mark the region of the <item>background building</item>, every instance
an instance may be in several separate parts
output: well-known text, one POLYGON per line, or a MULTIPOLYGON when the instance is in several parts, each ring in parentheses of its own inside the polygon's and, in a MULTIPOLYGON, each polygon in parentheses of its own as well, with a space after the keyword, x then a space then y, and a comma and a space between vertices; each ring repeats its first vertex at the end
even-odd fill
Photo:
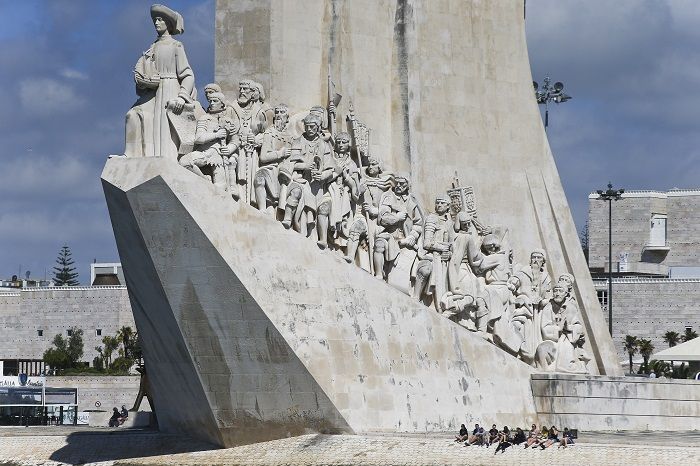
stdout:
MULTIPOLYGON (((613 337, 621 362, 629 357, 622 346, 626 334, 651 339, 657 351, 668 346, 662 336, 668 331, 674 331, 682 335, 687 327, 700 333, 700 190, 683 190, 675 189, 667 192, 651 191, 630 191, 624 193, 621 200, 612 203, 613 306, 613 337)), ((588 234, 589 266, 606 319, 608 298, 607 282, 608 260, 608 203, 598 200, 597 194, 590 194, 589 201, 588 234)))
POLYGON ((72 328, 83 329, 84 354, 82 360, 91 364, 93 360, 98 354, 94 347, 102 346, 102 338, 107 335, 114 336, 122 326, 129 326, 135 330, 135 326, 126 288, 125 286, 96 286, 92 287, 74 287, 24 288, 8 291, 0 290, 0 363, 3 375, 15 375, 21 372, 31 375, 39 374, 44 368, 42 360, 44 352, 51 347, 55 334, 61 334, 66 338, 72 328))

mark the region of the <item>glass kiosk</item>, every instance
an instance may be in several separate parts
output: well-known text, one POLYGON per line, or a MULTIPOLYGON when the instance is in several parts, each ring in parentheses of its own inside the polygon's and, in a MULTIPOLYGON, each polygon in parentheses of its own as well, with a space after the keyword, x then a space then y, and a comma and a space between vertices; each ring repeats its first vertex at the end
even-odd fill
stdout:
POLYGON ((27 377, 24 373, 17 376, 0 376, 0 426, 56 425, 77 424, 77 388, 61 388, 45 387, 45 377, 27 377))

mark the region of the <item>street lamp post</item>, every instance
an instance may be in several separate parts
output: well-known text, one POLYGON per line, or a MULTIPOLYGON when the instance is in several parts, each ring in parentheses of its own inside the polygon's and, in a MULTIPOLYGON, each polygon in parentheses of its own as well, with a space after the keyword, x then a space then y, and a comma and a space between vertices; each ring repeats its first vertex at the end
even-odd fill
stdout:
POLYGON ((542 87, 540 88, 537 82, 533 80, 533 85, 535 92, 535 96, 538 104, 545 105, 545 131, 547 130, 548 124, 548 106, 549 102, 562 103, 571 99, 572 97, 562 92, 564 86, 562 82, 555 82, 554 85, 550 85, 551 81, 550 76, 545 76, 542 87))
POLYGON ((608 266, 608 298, 607 302, 608 306, 609 326, 609 332, 612 338, 612 332, 613 334, 612 325, 613 316, 612 309, 612 200, 616 201, 620 199, 625 190, 623 189, 614 190, 610 182, 607 190, 597 190, 598 198, 600 200, 608 201, 609 207, 608 211, 609 223, 609 243, 608 266))

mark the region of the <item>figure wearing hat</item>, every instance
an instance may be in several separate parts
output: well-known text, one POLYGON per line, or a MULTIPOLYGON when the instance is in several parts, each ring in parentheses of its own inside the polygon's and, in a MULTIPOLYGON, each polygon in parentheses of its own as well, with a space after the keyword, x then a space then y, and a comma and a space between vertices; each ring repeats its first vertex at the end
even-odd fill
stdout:
POLYGON ((158 37, 137 62, 134 72, 138 100, 126 115, 126 156, 148 156, 167 157, 177 160, 178 154, 178 138, 171 126, 167 114, 167 110, 179 114, 187 103, 194 103, 196 95, 194 74, 188 62, 183 45, 171 36, 184 32, 184 21, 179 13, 163 5, 157 4, 151 6, 150 12, 158 37))

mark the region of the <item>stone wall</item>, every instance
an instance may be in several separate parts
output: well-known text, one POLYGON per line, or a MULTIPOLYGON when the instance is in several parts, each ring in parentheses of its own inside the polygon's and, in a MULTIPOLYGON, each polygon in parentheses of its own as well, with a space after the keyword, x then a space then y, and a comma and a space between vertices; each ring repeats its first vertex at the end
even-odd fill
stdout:
MULTIPOLYGON (((140 376, 50 376, 45 379, 47 387, 64 388, 78 388, 78 411, 92 410, 102 410, 110 413, 113 407, 121 408, 124 404, 128 410, 132 407, 138 393, 140 376)), ((140 410, 150 410, 148 400, 144 397, 140 410)))
MULTIPOLYGON (((647 191, 633 191, 624 194, 621 200, 613 201, 612 210, 613 245, 613 272, 617 272, 618 257, 620 253, 629 252, 630 273, 643 273, 668 274, 668 267, 679 266, 700 266, 700 253, 697 248, 698 234, 700 227, 700 190, 676 190, 667 192, 647 191), (667 214, 667 241, 668 251, 643 251, 650 239, 650 225, 652 214, 667 214)), ((597 199, 593 193, 589 198, 588 228, 589 232, 589 268, 599 270, 607 270, 608 254, 608 203, 597 199)))
POLYGON ((700 381, 688 380, 653 379, 626 377, 601 377, 555 374, 533 374, 531 384, 540 423, 548 426, 554 424, 560 429, 567 427, 582 430, 669 430, 686 431, 700 429, 700 381))
POLYGON ((102 346, 102 337, 109 335, 113 336, 123 326, 135 327, 126 287, 65 287, 26 289, 18 292, 0 293, 0 359, 42 359, 44 352, 52 346, 52 340, 57 333, 67 337, 68 328, 76 327, 83 330, 84 354, 82 361, 91 362, 98 354, 95 350, 95 346, 102 346), (96 329, 101 329, 101 337, 96 334, 96 329), (43 336, 38 335, 38 330, 43 330, 43 336))
MULTIPOLYGON (((670 330, 683 334, 687 325, 700 334, 700 279, 655 279, 615 278, 613 282, 613 339, 620 361, 626 361, 629 357, 622 344, 627 334, 651 340, 655 347, 655 352, 667 348, 668 344, 663 341, 663 334, 670 330)), ((607 290, 607 280, 595 281, 596 289, 607 290)), ((627 363, 622 365, 627 371, 627 363)), ((640 357, 636 354, 635 359, 640 357)))
POLYGON ((700 237, 700 191, 679 191, 669 192, 668 202, 668 243, 670 250, 664 263, 670 266, 700 266, 700 249, 698 245, 700 237))

